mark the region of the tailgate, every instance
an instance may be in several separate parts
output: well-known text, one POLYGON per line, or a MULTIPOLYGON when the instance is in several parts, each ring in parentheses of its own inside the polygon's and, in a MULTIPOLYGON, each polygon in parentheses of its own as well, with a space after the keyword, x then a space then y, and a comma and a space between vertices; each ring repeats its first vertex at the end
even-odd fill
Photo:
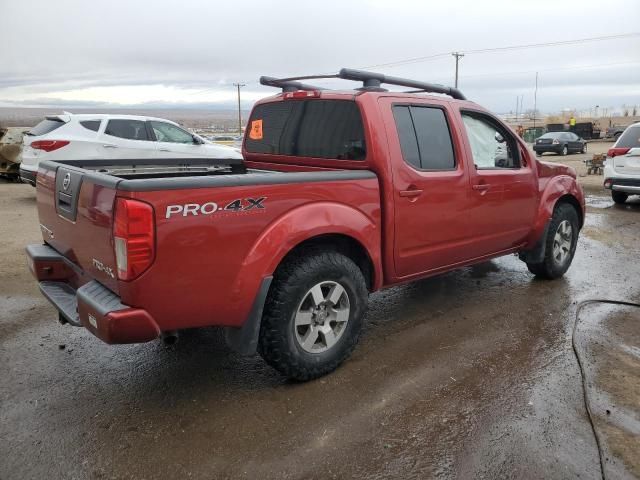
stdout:
POLYGON ((82 169, 63 165, 53 162, 42 162, 37 177, 37 205, 43 240, 79 268, 80 284, 95 279, 113 291, 118 293, 118 282, 112 232, 114 207, 117 179, 106 176, 100 180, 95 174, 85 176, 82 169))

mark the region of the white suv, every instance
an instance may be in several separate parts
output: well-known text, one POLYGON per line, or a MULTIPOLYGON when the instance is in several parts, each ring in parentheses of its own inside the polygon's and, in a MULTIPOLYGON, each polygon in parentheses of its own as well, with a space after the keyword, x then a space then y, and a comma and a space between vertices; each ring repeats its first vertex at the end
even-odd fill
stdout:
POLYGON ((43 160, 58 160, 176 158, 242 159, 239 149, 214 144, 185 130, 172 121, 158 118, 126 115, 92 114, 71 114, 66 112, 61 115, 49 116, 25 134, 23 141, 22 161, 20 167, 21 180, 34 186, 39 162, 43 160))
POLYGON ((636 123, 627 127, 619 137, 615 144, 608 151, 604 171, 604 188, 611 189, 612 199, 617 203, 624 203, 630 195, 640 195, 640 123, 636 123))

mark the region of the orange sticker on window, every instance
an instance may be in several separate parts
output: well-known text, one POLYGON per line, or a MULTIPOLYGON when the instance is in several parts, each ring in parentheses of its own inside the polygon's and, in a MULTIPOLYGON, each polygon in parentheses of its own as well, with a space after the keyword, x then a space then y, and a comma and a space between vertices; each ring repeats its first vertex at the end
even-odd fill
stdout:
POLYGON ((263 130, 262 128, 263 124, 263 120, 261 119, 257 119, 259 120, 254 120, 251 122, 251 126, 249 134, 249 138, 253 140, 261 140, 263 137, 263 130))

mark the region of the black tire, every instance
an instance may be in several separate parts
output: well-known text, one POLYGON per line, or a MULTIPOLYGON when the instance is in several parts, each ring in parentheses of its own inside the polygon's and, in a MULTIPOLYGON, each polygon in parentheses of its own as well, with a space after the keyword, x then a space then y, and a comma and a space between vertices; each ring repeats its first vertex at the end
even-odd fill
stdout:
POLYGON ((579 232, 579 219, 578 214, 573 206, 567 203, 560 203, 555 209, 547 231, 547 235, 545 239, 545 252, 543 261, 539 263, 527 263, 528 270, 538 277, 548 279, 555 279, 563 276, 570 266, 574 256, 579 232), (570 247, 567 255, 561 263, 554 255, 554 248, 555 238, 561 224, 566 221, 571 225, 571 234, 570 247))
POLYGON ((341 253, 313 248, 285 261, 275 273, 273 282, 266 300, 261 326, 258 351, 267 363, 290 379, 305 381, 320 377, 336 369, 351 353, 357 343, 368 304, 368 292, 365 279, 360 269, 351 259, 341 253), (322 282, 335 282, 341 285, 346 293, 349 306, 348 319, 342 332, 333 346, 320 353, 310 353, 303 348, 298 339, 298 328, 295 324, 295 317, 312 288, 322 282))
POLYGON ((582 146, 581 151, 582 154, 585 154, 587 151, 587 145, 585 142, 582 146))
POLYGON ((564 145, 560 153, 561 156, 566 156, 568 153, 568 149, 567 145, 564 145))
POLYGON ((542 155, 542 153, 540 152, 536 152, 536 157, 541 157, 542 155))
POLYGON ((617 204, 624 204, 628 198, 628 194, 627 193, 613 190, 612 189, 611 194, 613 201, 617 204))

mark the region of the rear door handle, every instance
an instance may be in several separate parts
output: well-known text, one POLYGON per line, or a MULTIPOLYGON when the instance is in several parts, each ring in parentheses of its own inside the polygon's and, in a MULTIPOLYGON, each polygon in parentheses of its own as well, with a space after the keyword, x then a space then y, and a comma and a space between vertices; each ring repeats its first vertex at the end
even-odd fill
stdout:
POLYGON ((407 197, 409 198, 416 197, 420 196, 423 192, 423 190, 419 189, 412 189, 408 190, 405 190, 399 191, 399 196, 402 197, 407 197))
POLYGON ((167 152, 168 152, 171 150, 167 148, 159 148, 158 151, 167 152))
POLYGON ((490 186, 490 184, 476 184, 472 186, 473 189, 479 191, 485 191, 489 190, 490 186))
POLYGON ((103 147, 106 148, 118 148, 117 145, 111 144, 103 144, 103 147))

